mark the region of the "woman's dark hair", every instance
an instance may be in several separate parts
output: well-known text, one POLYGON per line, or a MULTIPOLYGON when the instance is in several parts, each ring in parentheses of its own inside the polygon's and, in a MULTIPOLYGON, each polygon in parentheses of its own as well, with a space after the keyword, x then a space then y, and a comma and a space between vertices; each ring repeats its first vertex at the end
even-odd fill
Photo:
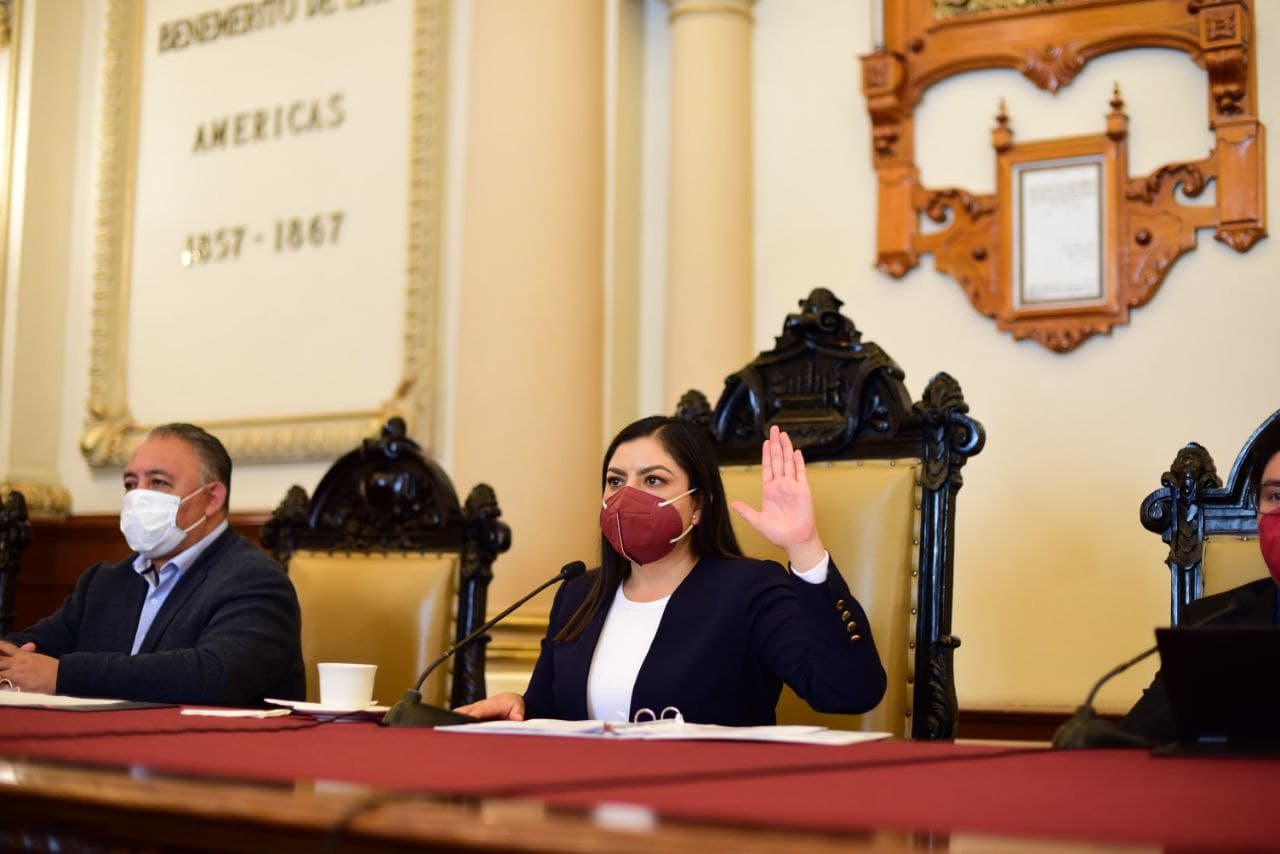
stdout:
MULTIPOLYGON (((742 552, 731 527, 728 507, 714 449, 704 429, 689 421, 665 416, 651 416, 632 423, 617 434, 604 454, 601 473, 601 490, 605 487, 609 464, 620 445, 644 437, 654 437, 688 477, 690 487, 697 490, 694 494, 701 502, 699 522, 690 533, 691 547, 696 557, 740 557, 742 552)), ((601 538, 601 567, 588 594, 581 605, 555 637, 555 642, 569 642, 578 638, 600 610, 615 594, 618 587, 630 574, 631 563, 616 551, 602 533, 601 538)))
POLYGON ((1259 507, 1262 481, 1266 467, 1273 457, 1280 453, 1280 429, 1273 434, 1264 438, 1253 451, 1252 480, 1250 487, 1250 495, 1255 509, 1259 507))

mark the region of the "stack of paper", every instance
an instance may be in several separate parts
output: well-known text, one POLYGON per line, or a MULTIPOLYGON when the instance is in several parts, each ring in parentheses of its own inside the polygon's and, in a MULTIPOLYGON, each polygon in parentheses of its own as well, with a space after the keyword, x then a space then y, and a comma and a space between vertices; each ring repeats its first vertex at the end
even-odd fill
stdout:
POLYGON ((690 723, 672 719, 630 723, 615 723, 593 720, 568 721, 548 719, 533 719, 524 721, 492 721, 437 727, 442 732, 482 734, 512 734, 591 738, 663 740, 720 740, 773 742, 820 745, 846 745, 889 738, 890 733, 831 730, 818 726, 793 725, 737 727, 690 723))

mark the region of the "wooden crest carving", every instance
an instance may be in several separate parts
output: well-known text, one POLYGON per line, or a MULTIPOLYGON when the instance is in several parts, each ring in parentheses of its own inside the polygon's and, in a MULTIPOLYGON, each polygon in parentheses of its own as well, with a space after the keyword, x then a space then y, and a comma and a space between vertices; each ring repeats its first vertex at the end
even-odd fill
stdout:
POLYGON ((1257 117, 1252 0, 1060 0, 1044 3, 967 0, 899 0, 884 3, 885 46, 863 59, 863 91, 872 123, 872 157, 878 178, 877 268, 898 279, 916 266, 922 253, 933 253, 937 268, 956 279, 976 308, 1018 339, 1029 337, 1058 352, 1070 351, 1091 334, 1107 333, 1153 296, 1173 262, 1196 245, 1196 231, 1211 228, 1217 240, 1243 253, 1265 235, 1264 128, 1257 117), (974 194, 962 188, 923 187, 914 158, 914 109, 928 87, 956 73, 991 67, 1013 68, 1050 93, 1070 83, 1089 60, 1105 53, 1149 45, 1181 50, 1207 71, 1210 125, 1217 143, 1207 158, 1163 165, 1148 175, 1131 178, 1127 172, 1127 121, 1117 86, 1103 134, 1017 145, 1002 107, 992 134, 1000 179, 996 195, 974 194), (1100 230, 1092 252, 1098 259, 1091 286, 1054 295, 1054 283, 1037 283, 1018 266, 1018 251, 1032 230, 1031 219, 1021 231, 1020 178, 1028 169, 1096 162, 1100 230), (1198 197, 1210 182, 1216 182, 1215 205, 1187 204, 1174 194, 1198 197), (947 227, 932 233, 921 232, 921 215, 947 227), (1041 287, 1033 300, 1022 285, 1041 287))

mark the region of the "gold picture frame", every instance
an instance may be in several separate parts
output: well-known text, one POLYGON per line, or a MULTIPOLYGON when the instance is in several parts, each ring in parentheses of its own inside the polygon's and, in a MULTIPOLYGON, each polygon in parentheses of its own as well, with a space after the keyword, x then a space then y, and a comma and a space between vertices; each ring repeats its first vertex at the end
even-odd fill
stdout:
MULTIPOLYGON (((378 407, 365 410, 320 412, 202 422, 221 439, 235 460, 246 462, 282 462, 333 457, 377 432, 390 416, 403 416, 413 437, 426 446, 434 417, 437 352, 435 325, 439 273, 442 165, 448 8, 446 0, 413 0, 413 38, 409 114, 410 147, 402 368, 400 379, 378 407)), ((132 449, 154 425, 137 423, 129 407, 126 351, 137 152, 143 4, 140 0, 109 0, 106 7, 98 175, 98 198, 94 229, 91 344, 86 422, 80 448, 90 466, 123 465, 132 449)))

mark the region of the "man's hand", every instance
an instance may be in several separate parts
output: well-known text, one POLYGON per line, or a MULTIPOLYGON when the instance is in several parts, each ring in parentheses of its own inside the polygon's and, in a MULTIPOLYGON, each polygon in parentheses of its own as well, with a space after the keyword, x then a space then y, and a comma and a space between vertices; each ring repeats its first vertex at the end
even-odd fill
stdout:
POLYGON ((4 641, 0 641, 0 679, 8 679, 14 687, 29 692, 51 694, 56 693, 58 663, 57 659, 37 653, 35 643, 24 644, 20 647, 4 641))

